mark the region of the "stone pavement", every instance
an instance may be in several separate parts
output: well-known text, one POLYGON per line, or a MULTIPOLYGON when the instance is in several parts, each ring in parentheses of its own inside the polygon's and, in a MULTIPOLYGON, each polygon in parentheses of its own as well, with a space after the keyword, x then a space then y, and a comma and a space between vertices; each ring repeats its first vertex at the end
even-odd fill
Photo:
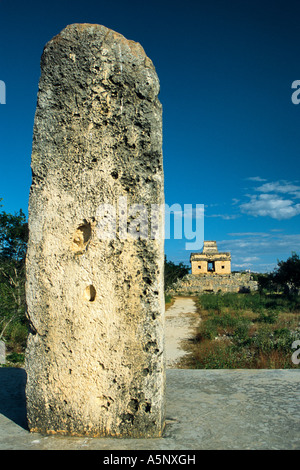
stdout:
POLYGON ((171 369, 167 370, 167 401, 166 410, 167 422, 163 439, 129 439, 47 436, 29 433, 26 427, 26 415, 24 389, 27 375, 23 369, 0 368, 0 450, 150 450, 261 450, 300 450, 300 407, 299 403, 300 379, 300 370, 199 370, 171 369))

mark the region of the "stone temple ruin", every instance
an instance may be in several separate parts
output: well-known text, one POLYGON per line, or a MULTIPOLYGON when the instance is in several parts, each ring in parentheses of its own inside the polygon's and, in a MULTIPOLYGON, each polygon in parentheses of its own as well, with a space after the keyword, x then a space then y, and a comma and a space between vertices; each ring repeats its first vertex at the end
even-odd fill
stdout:
POLYGON ((250 273, 231 273, 231 256, 230 252, 219 252, 216 241, 204 241, 203 250, 199 253, 191 253, 190 257, 191 267, 191 274, 187 274, 184 278, 177 281, 168 292, 171 294, 181 294, 185 295, 205 293, 229 292, 244 293, 258 290, 258 285, 257 281, 253 280, 250 273))
POLYGON ((140 45, 101 25, 74 24, 68 26, 45 46, 41 61, 41 74, 34 125, 32 155, 32 181, 29 204, 29 239, 26 263, 26 295, 30 331, 26 353, 27 384, 26 389, 28 424, 31 431, 52 434, 133 437, 160 437, 164 429, 165 371, 164 338, 164 293, 163 272, 164 260, 163 213, 158 213, 156 221, 157 237, 140 237, 136 226, 136 236, 120 237, 120 225, 132 222, 125 215, 124 201, 138 211, 151 205, 164 206, 162 146, 162 108, 158 98, 159 82, 154 66, 140 45), (113 222, 117 213, 116 232, 103 237, 100 228, 113 222))
POLYGON ((229 252, 219 252, 218 250, 216 241, 204 241, 203 249, 201 253, 192 253, 190 257, 191 266, 192 274, 206 274, 208 273, 217 275, 230 274, 231 272, 231 256, 229 252))

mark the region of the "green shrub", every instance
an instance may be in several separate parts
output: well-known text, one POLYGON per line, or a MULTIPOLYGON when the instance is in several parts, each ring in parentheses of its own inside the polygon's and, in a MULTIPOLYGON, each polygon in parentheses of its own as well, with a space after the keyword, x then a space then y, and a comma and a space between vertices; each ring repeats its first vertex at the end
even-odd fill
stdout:
POLYGON ((18 353, 14 352, 12 353, 11 353, 6 356, 6 360, 7 362, 16 363, 23 363, 24 361, 24 354, 22 353, 18 353))
POLYGON ((256 335, 252 337, 251 345, 255 347, 256 349, 261 351, 264 353, 270 352, 274 347, 274 335, 270 326, 265 324, 266 325, 262 325, 260 329, 258 330, 256 335))
POLYGON ((249 336, 249 322, 247 321, 241 321, 237 326, 234 333, 233 337, 234 343, 240 346, 247 346, 251 344, 251 340, 249 336))
POLYGON ((209 320, 204 321, 206 322, 201 322, 199 327, 198 329, 197 340, 200 341, 204 339, 208 339, 210 340, 214 339, 217 335, 218 334, 217 327, 214 323, 209 320))
POLYGON ((275 342, 276 349, 283 351, 290 352, 292 351, 291 346, 292 348, 292 343, 296 340, 300 339, 300 332, 292 332, 287 328, 279 328, 281 329, 274 330, 274 334, 275 342))
POLYGON ((16 322, 11 324, 7 330, 7 334, 5 335, 7 344, 11 349, 18 350, 22 349, 23 351, 26 346, 27 339, 28 333, 28 329, 26 324, 20 322, 16 322))
POLYGON ((216 294, 212 293, 199 295, 198 300, 199 306, 203 309, 209 311, 221 312, 226 309, 232 312, 239 313, 247 311, 257 313, 264 311, 275 312, 279 313, 286 312, 291 312, 296 313, 300 311, 300 295, 269 294, 264 294, 256 292, 248 294, 232 293, 218 293, 216 294))
POLYGON ((278 319, 278 312, 272 310, 270 311, 266 311, 262 310, 259 314, 258 320, 256 321, 271 324, 275 324, 278 319))
POLYGON ((20 345, 20 347, 26 347, 26 343, 28 334, 28 329, 26 325, 20 323, 16 323, 13 327, 11 334, 11 339, 15 345, 20 345))
POLYGON ((248 354, 244 351, 238 351, 235 346, 225 341, 216 341, 212 343, 206 343, 201 349, 198 353, 196 359, 196 368, 207 369, 228 369, 243 368, 247 367, 248 359, 248 354))
POLYGON ((223 334, 228 335, 239 343, 246 343, 249 330, 250 322, 249 318, 244 318, 240 315, 229 314, 228 312, 223 314, 215 313, 210 313, 207 319, 201 322, 198 330, 198 334, 197 338, 199 342, 202 339, 209 339, 211 340, 218 336, 218 334, 223 334))
POLYGON ((198 301, 200 306, 205 310, 213 310, 217 311, 225 308, 236 312, 241 312, 247 310, 254 311, 260 308, 261 304, 261 296, 257 293, 250 294, 230 293, 219 293, 217 294, 204 294, 200 295, 198 301))

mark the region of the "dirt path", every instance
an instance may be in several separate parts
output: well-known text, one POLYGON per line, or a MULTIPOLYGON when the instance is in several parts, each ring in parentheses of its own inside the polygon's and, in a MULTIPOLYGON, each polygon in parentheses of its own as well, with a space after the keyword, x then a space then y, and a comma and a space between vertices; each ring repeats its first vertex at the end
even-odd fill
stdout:
POLYGON ((193 298, 189 297, 176 297, 174 303, 166 311, 166 328, 165 332, 166 336, 166 364, 167 368, 180 368, 179 362, 185 355, 189 354, 186 347, 186 342, 193 337, 196 328, 201 320, 197 311, 196 304, 193 298))

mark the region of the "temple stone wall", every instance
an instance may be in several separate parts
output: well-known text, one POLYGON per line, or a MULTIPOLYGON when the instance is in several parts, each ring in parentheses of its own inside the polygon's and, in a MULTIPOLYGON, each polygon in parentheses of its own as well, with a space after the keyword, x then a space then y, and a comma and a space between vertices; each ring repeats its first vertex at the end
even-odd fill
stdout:
POLYGON ((173 285, 169 292, 171 294, 193 294, 209 292, 249 292, 253 292, 258 289, 258 285, 257 281, 252 280, 250 273, 233 273, 225 275, 219 276, 211 274, 199 275, 188 274, 184 278, 173 285))

